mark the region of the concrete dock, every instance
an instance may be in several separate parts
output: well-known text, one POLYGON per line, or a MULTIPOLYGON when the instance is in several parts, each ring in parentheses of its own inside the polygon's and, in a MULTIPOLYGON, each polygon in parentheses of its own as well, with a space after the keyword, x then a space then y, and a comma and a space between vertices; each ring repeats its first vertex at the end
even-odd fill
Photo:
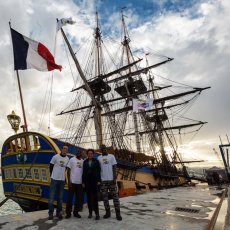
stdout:
MULTIPOLYGON (((211 190, 206 186, 201 185, 194 187, 184 187, 161 190, 131 197, 121 198, 121 212, 123 219, 122 221, 116 221, 114 210, 111 210, 112 214, 111 218, 107 219, 103 219, 104 211, 103 203, 100 201, 100 213, 101 219, 97 221, 94 219, 87 219, 88 213, 87 207, 84 207, 83 212, 80 213, 83 218, 80 219, 73 217, 69 219, 57 220, 59 219, 48 220, 48 210, 19 214, 3 216, 0 217, 0 229, 6 230, 21 229, 39 229, 43 230, 48 229, 76 229, 87 229, 116 230, 120 229, 135 230, 192 230, 207 229, 208 224, 219 202, 221 191, 215 189, 211 190)), ((113 206, 110 200, 111 207, 113 206)))

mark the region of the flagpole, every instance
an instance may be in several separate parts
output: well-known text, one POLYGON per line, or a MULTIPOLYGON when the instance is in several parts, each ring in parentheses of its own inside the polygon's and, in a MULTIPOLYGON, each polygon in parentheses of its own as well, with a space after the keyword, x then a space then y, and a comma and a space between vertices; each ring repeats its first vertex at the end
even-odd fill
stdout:
POLYGON ((24 124, 22 127, 23 128, 23 132, 28 132, 26 117, 24 106, 23 98, 22 93, 20 81, 19 76, 18 70, 16 70, 16 72, 18 84, 20 96, 21 104, 23 114, 24 124))
MULTIPOLYGON (((23 99, 21 87, 19 75, 18 70, 16 70, 16 73, 18 84, 20 96, 21 105, 23 114, 24 125, 23 126, 22 124, 23 132, 28 132, 27 123, 26 116, 25 112, 23 99)), ((11 23, 9 20, 9 26, 11 31, 11 23)))

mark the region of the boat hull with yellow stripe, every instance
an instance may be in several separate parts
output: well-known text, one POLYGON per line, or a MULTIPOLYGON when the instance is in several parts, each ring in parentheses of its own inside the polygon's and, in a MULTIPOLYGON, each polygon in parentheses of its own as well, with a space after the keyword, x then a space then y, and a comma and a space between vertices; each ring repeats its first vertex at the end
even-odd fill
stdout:
MULTIPOLYGON (((61 141, 36 132, 26 132, 14 135, 8 138, 3 144, 1 158, 2 166, 1 168, 4 193, 6 197, 9 197, 16 202, 26 211, 32 211, 46 209, 48 208, 49 191, 50 181, 49 164, 51 159, 55 154, 59 154, 61 148, 65 143, 61 141)), ((157 171, 148 166, 138 167, 132 164, 128 165, 123 161, 118 159, 117 184, 120 197, 134 195, 138 192, 149 191, 161 187, 167 187, 181 185, 188 181, 182 176, 162 178, 157 171)), ((69 152, 68 156, 71 157, 78 151, 83 149, 68 143, 69 148, 69 152)), ((66 183, 63 198, 63 206, 65 206, 67 201, 68 187, 66 183)))

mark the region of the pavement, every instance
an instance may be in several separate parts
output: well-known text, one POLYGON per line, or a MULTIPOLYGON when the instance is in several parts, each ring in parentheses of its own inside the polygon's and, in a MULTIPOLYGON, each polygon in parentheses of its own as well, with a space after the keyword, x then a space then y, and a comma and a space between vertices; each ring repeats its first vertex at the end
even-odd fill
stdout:
MULTIPOLYGON (((120 221, 116 220, 114 209, 111 208, 112 217, 108 219, 103 219, 104 211, 103 202, 99 203, 101 220, 87 219, 88 211, 86 205, 81 213, 82 218, 79 219, 74 217, 67 219, 59 220, 54 218, 54 220, 48 220, 48 210, 19 214, 0 216, 0 229, 6 230, 37 229, 45 230, 50 229, 54 230, 58 229, 93 230, 148 230, 194 230, 207 229, 208 224, 219 202, 221 194, 221 191, 211 189, 207 186, 202 184, 195 187, 182 187, 160 190, 139 195, 120 199, 121 205, 121 214, 124 220, 120 221)), ((113 207, 112 202, 110 200, 111 207, 113 207)))

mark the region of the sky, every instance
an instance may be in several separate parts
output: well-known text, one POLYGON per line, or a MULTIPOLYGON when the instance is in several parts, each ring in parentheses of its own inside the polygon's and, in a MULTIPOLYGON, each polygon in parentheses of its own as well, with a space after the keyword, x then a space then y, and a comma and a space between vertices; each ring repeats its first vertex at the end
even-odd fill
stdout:
POLYGON ((208 122, 190 142, 183 146, 183 156, 188 159, 201 159, 206 161, 196 166, 209 166, 221 164, 218 146, 220 143, 219 134, 224 144, 229 143, 226 137, 229 133, 230 113, 229 81, 230 39, 230 2, 226 0, 170 0, 141 0, 64 0, 40 0, 36 1, 28 0, 8 1, 0 1, 0 88, 0 147, 8 136, 13 134, 6 117, 13 110, 21 116, 21 111, 15 71, 13 69, 12 47, 8 22, 10 21, 13 28, 26 36, 45 44, 55 56, 56 62, 64 67, 62 72, 55 71, 46 73, 33 70, 20 71, 20 77, 23 90, 24 100, 30 130, 43 132, 47 134, 48 132, 60 128, 61 118, 56 116, 65 106, 65 97, 73 86, 73 80, 67 69, 68 62, 66 58, 58 53, 61 42, 60 34, 56 34, 56 18, 62 18, 71 17, 76 21, 75 25, 65 29, 72 39, 76 47, 80 47, 93 32, 95 21, 95 10, 98 10, 100 17, 100 23, 103 28, 104 36, 109 35, 118 38, 117 33, 120 26, 120 10, 123 8, 132 41, 136 44, 140 44, 145 51, 150 49, 175 59, 161 70, 160 74, 176 81, 199 87, 212 87, 203 93, 192 107, 189 116, 197 120, 208 122), (50 84, 53 75, 52 106, 50 116, 42 117, 43 103, 46 87, 50 84), (39 127, 41 119, 46 124, 43 128, 39 127), (50 128, 48 131, 48 119, 50 123, 50 128), (217 151, 216 155, 213 149, 217 151))

